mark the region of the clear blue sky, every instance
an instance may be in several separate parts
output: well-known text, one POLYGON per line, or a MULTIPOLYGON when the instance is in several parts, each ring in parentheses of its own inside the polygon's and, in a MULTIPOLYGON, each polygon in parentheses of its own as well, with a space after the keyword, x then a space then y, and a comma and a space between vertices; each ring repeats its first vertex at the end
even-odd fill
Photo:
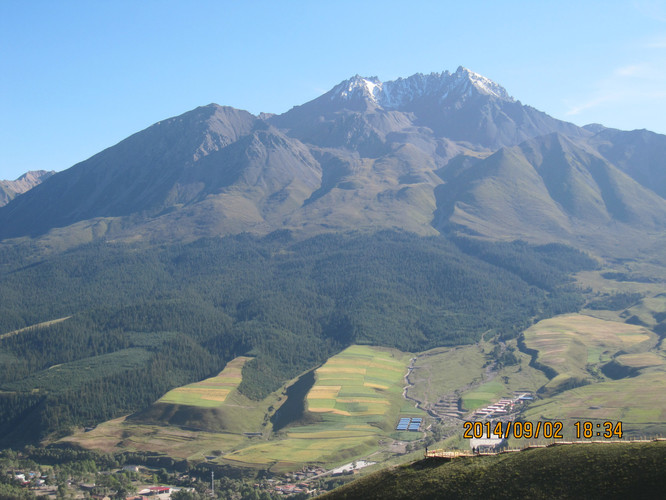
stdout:
POLYGON ((262 111, 280 113, 312 99, 354 74, 377 76, 384 81, 421 72, 454 71, 460 64, 503 85, 512 96, 557 118, 583 125, 594 122, 626 130, 644 128, 666 134, 666 2, 649 0, 603 1, 391 1, 294 1, 40 0, 0 0, 0 179, 13 179, 30 169, 62 170, 160 120, 212 102, 258 113, 262 111))

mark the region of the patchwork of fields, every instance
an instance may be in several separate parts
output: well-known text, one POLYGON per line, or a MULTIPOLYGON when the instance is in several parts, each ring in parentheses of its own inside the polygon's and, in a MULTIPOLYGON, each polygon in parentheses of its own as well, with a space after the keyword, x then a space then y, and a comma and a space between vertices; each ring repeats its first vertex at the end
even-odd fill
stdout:
POLYGON ((409 361, 409 356, 402 353, 398 356, 394 353, 364 346, 353 346, 328 360, 325 365, 316 370, 316 382, 306 397, 309 411, 319 413, 331 413, 350 417, 357 416, 385 415, 390 412, 392 402, 395 403, 395 395, 402 394, 403 381, 409 361))
POLYGON ((289 428, 283 439, 259 443, 224 456, 224 460, 243 465, 261 464, 266 465, 273 464, 273 470, 287 469, 303 462, 337 463, 350 460, 377 449, 378 441, 392 437, 414 439, 414 433, 395 433, 394 428, 399 415, 422 416, 422 412, 412 407, 408 413, 400 413, 404 408, 403 389, 405 376, 411 355, 395 350, 364 346, 351 346, 341 353, 331 358, 315 372, 315 383, 306 396, 307 410, 314 422, 289 428))
MULTIPOLYGON (((392 349, 354 345, 334 356, 309 375, 298 400, 304 397, 305 410, 271 432, 271 415, 285 404, 287 391, 283 388, 262 401, 251 401, 238 392, 243 365, 249 358, 235 358, 217 376, 170 391, 154 404, 148 419, 134 416, 107 422, 88 432, 81 432, 64 440, 104 451, 137 450, 162 452, 174 457, 211 461, 221 464, 268 469, 278 472, 300 469, 306 463, 334 466, 385 450, 394 440, 407 441, 422 438, 423 432, 395 431, 395 425, 400 417, 424 417, 424 413, 403 397, 405 377, 413 355, 392 349), (199 422, 220 424, 219 432, 202 431, 176 422, 173 417, 180 412, 197 416, 199 422), (168 413, 170 420, 160 421, 168 413)), ((516 355, 510 363, 490 369, 487 364, 500 347, 496 343, 483 341, 473 345, 435 349, 419 355, 412 367, 410 394, 431 409, 444 397, 460 398, 464 410, 469 411, 492 403, 514 391, 539 391, 541 398, 531 404, 522 417, 528 420, 565 420, 565 437, 570 438, 574 421, 622 421, 627 436, 642 432, 654 434, 666 431, 666 353, 658 345, 659 337, 644 327, 577 314, 569 314, 541 321, 524 332, 524 343, 551 378, 530 364, 531 356, 516 349, 516 340, 504 341, 502 350, 516 355)), ((467 447, 467 442, 458 437, 450 438, 449 445, 467 447)))
POLYGON ((89 432, 80 432, 64 440, 86 447, 108 451, 151 451, 168 453, 172 457, 200 460, 205 458, 220 463, 271 469, 275 471, 299 469, 304 463, 339 464, 376 451, 380 441, 395 438, 408 440, 420 437, 420 433, 395 432, 394 427, 399 415, 423 416, 422 412, 406 406, 402 394, 405 374, 412 355, 395 350, 364 346, 352 346, 329 360, 315 372, 315 382, 306 395, 306 415, 297 423, 270 437, 267 419, 271 408, 278 408, 284 401, 282 390, 259 402, 250 401, 236 390, 242 379, 242 366, 249 358, 239 357, 230 362, 220 374, 214 377, 169 391, 153 406, 151 418, 191 408, 190 413, 207 415, 209 419, 221 419, 230 432, 204 432, 175 425, 167 425, 134 418, 121 418, 101 424, 89 432), (250 437, 244 433, 258 433, 264 437, 250 437))

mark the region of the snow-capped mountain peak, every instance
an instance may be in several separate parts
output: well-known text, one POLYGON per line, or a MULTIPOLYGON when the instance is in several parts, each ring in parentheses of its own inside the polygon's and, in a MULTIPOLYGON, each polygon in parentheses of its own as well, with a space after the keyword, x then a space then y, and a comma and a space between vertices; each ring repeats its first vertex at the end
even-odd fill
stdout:
POLYGON ((357 75, 342 82, 331 91, 331 100, 339 99, 345 101, 350 100, 357 96, 361 96, 377 103, 379 97, 382 93, 382 82, 376 77, 371 77, 367 78, 357 75))
POLYGON ((465 99, 475 91, 480 94, 494 97, 502 100, 513 101, 513 99, 503 87, 489 79, 461 66, 453 74, 447 71, 425 75, 420 73, 415 74, 407 78, 399 78, 393 81, 382 82, 376 77, 362 77, 358 75, 342 82, 332 89, 330 96, 331 100, 349 101, 353 99, 363 99, 379 105, 387 109, 396 109, 404 106, 417 99, 427 96, 431 96, 442 102, 450 96, 459 99, 465 99))
POLYGON ((459 65, 457 72, 450 76, 455 79, 459 83, 469 83, 482 93, 496 97, 505 100, 509 100, 513 101, 513 99, 502 86, 485 77, 459 65))

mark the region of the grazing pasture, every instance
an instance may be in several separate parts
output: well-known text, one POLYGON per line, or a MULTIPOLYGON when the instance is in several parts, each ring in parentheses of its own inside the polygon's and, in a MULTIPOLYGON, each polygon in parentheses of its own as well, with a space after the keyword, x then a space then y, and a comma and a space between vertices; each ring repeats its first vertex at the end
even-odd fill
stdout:
POLYGON ((657 346, 658 339, 654 333, 641 326, 603 320, 581 315, 566 315, 542 321, 525 332, 525 346, 537 350, 537 361, 556 371, 557 375, 540 391, 543 398, 532 403, 524 416, 527 420, 561 420, 565 422, 565 438, 573 438, 573 421, 590 421, 598 423, 622 421, 626 437, 663 434, 666 429, 666 353, 657 346))

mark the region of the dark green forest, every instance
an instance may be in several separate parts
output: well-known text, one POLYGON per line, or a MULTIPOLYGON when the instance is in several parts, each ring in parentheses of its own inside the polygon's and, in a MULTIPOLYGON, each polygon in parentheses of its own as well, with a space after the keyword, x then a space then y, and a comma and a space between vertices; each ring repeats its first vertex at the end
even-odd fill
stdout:
POLYGON ((20 445, 144 408, 173 387, 212 376, 239 354, 256 358, 245 365, 240 391, 254 399, 262 398, 285 382, 354 343, 367 343, 416 352, 439 346, 473 343, 486 333, 509 339, 540 318, 579 309, 584 299, 571 283, 570 272, 596 267, 595 261, 580 252, 562 245, 531 246, 521 242, 497 243, 418 236, 402 232, 327 234, 301 240, 287 230, 261 237, 245 234, 166 246, 97 242, 32 261, 20 246, 0 247, 0 446, 20 445), (61 322, 11 333, 42 322, 69 317, 61 322))

